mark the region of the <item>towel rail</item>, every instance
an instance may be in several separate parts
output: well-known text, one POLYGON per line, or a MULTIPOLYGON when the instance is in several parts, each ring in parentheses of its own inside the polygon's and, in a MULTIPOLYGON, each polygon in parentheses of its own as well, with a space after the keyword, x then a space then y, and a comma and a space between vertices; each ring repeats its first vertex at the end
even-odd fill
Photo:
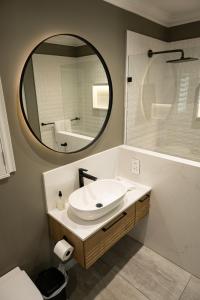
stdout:
MULTIPOLYGON (((42 122, 41 125, 42 126, 55 125, 55 122, 48 122, 46 123, 42 122)), ((80 118, 79 117, 74 117, 76 118, 70 119, 71 123, 73 121, 80 120, 80 118)))
POLYGON ((76 117, 70 120, 71 121, 80 120, 80 118, 78 117, 76 117))
POLYGON ((41 125, 41 126, 54 125, 56 123, 54 122, 50 122, 46 123, 42 122, 41 125))

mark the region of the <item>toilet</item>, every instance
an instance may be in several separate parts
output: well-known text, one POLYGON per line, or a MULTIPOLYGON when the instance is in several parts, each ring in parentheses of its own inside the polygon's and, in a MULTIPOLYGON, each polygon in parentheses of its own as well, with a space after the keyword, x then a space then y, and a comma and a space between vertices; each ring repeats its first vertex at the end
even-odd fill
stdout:
POLYGON ((0 299, 3 300, 43 300, 43 298, 41 294, 37 288, 31 280, 25 271, 21 270, 18 266, 0 278, 0 299))

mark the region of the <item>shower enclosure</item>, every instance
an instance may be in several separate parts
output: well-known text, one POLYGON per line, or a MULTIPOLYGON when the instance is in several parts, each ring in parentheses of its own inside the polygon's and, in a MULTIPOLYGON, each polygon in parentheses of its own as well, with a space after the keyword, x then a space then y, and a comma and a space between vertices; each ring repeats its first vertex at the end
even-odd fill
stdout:
POLYGON ((126 96, 126 113, 125 136, 125 143, 131 146, 137 147, 188 159, 200 161, 200 59, 200 38, 168 43, 138 34, 132 32, 128 32, 127 45, 127 76, 129 79, 127 83, 126 96))

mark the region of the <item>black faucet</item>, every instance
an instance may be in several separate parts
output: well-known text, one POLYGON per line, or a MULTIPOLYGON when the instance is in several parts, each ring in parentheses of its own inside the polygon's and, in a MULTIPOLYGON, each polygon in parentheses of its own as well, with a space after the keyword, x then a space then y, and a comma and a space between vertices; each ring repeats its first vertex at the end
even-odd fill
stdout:
POLYGON ((98 178, 94 176, 87 173, 85 172, 89 171, 83 168, 79 168, 79 186, 82 187, 84 186, 84 177, 94 181, 98 180, 96 179, 98 178))

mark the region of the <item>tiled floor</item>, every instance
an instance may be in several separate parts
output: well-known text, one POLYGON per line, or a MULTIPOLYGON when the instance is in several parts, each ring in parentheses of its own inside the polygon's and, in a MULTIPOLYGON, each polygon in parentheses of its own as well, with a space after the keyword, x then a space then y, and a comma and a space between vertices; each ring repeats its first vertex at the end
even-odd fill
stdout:
POLYGON ((174 264, 127 236, 120 241, 109 251, 93 266, 87 271, 76 265, 70 272, 70 280, 68 288, 68 296, 70 293, 70 300, 154 300, 200 300, 200 279, 194 277, 189 273, 183 270, 174 264))

